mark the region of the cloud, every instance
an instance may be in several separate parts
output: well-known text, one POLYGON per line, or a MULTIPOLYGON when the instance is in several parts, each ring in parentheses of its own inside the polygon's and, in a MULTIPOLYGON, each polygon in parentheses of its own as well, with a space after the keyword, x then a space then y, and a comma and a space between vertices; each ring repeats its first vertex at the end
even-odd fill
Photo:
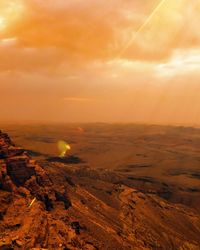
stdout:
POLYGON ((197 75, 196 72, 198 72, 200 68, 200 49, 194 49, 186 50, 181 49, 174 51, 174 52, 171 57, 167 62, 156 65, 156 69, 158 76, 163 77, 171 77, 183 75, 190 75, 194 74, 197 75))
MULTIPOLYGON (((9 8, 17 17, 2 34, 2 39, 0 43, 0 55, 2 59, 0 63, 0 70, 38 71, 59 74, 65 69, 66 75, 73 68, 87 67, 87 65, 91 65, 98 61, 103 63, 109 61, 115 60, 119 56, 120 52, 135 35, 138 29, 142 25, 159 2, 158 0, 146 1, 110 0, 112 1, 101 0, 91 1, 71 0, 67 1, 61 0, 56 1, 50 0, 45 1, 39 0, 12 0, 12 4, 9 8), (16 14, 19 9, 13 6, 20 6, 20 16, 16 14)), ((178 0, 176 1, 168 0, 163 5, 145 26, 120 57, 123 60, 141 61, 142 62, 154 61, 159 63, 164 60, 171 57, 174 50, 180 49, 189 49, 200 46, 199 18, 200 4, 198 0, 194 0, 188 5, 186 0, 178 0)), ((4 0, 4 8, 6 9, 5 5, 6 1, 4 0)))
MULTIPOLYGON (((195 46, 200 46, 200 33, 198 29, 198 24, 200 19, 199 16, 200 1, 194 0, 188 7, 188 2, 184 0, 180 1, 174 1, 170 0, 164 2, 156 12, 151 17, 147 23, 143 27, 141 23, 136 30, 132 30, 132 33, 129 29, 125 35, 124 48, 128 43, 127 49, 123 52, 122 56, 133 60, 137 59, 144 60, 152 60, 157 61, 165 59, 171 56, 174 50, 183 48, 188 49, 192 48, 195 46), (139 33, 137 31, 140 29, 139 33)), ((145 20, 148 20, 148 16, 146 16, 142 23, 145 23, 145 20)), ((127 29, 122 29, 122 36, 125 30, 127 29)), ((152 14, 152 11, 148 12, 152 14)))

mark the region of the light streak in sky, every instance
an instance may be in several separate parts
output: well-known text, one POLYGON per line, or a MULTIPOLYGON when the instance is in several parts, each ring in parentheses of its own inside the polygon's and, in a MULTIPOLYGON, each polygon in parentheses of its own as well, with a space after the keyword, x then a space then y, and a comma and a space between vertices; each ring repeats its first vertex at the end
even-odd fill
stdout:
POLYGON ((160 2, 151 13, 147 18, 145 21, 139 28, 136 32, 126 44, 119 53, 116 57, 115 60, 120 58, 131 45, 137 37, 138 35, 145 27, 151 20, 160 8, 165 2, 167 0, 161 0, 160 2))

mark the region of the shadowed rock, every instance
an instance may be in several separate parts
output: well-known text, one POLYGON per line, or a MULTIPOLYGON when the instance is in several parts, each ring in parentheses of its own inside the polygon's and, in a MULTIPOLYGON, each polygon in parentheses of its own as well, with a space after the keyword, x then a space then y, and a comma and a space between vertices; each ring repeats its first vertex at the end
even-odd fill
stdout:
POLYGON ((84 163, 84 161, 80 158, 76 156, 72 155, 68 155, 70 156, 62 157, 51 157, 47 159, 47 161, 52 162, 64 163, 69 164, 75 164, 84 163))
POLYGON ((65 207, 65 209, 67 209, 72 205, 71 202, 68 197, 66 193, 63 194, 57 191, 56 190, 55 196, 57 201, 62 201, 64 203, 65 207))

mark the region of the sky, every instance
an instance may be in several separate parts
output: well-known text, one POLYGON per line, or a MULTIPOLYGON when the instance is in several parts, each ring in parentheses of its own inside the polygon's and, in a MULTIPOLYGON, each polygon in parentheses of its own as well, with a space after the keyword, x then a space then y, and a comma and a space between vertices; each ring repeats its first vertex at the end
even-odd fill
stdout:
POLYGON ((200 125, 200 119, 200 0, 161 0, 57 0, 0 0, 0 122, 22 122, 26 121, 35 122, 131 122, 173 124, 187 124, 200 125))

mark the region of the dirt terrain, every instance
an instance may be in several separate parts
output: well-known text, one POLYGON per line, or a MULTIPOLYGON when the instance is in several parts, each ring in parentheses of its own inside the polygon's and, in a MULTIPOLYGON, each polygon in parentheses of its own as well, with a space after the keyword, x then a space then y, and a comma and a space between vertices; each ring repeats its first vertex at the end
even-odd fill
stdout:
POLYGON ((103 249, 200 249, 200 203, 199 199, 200 191, 200 173, 199 162, 200 130, 193 128, 138 125, 119 125, 95 124, 76 125, 72 125, 14 126, 2 126, 3 130, 9 133, 13 141, 4 133, 0 133, 0 200, 1 204, 0 213, 0 249, 103 249), (71 145, 72 149, 64 159, 58 157, 57 140, 65 140, 71 145))
POLYGON ((200 129, 189 127, 180 127, 148 125, 120 124, 100 124, 95 124, 39 125, 2 125, 2 129, 8 133, 17 145, 27 149, 30 155, 37 159, 51 159, 58 156, 57 141, 64 140, 69 143, 72 149, 69 153, 76 156, 82 160, 81 167, 84 166, 97 170, 110 170, 124 177, 123 184, 146 191, 150 190, 155 191, 162 197, 176 203, 181 203, 200 211, 200 129))

